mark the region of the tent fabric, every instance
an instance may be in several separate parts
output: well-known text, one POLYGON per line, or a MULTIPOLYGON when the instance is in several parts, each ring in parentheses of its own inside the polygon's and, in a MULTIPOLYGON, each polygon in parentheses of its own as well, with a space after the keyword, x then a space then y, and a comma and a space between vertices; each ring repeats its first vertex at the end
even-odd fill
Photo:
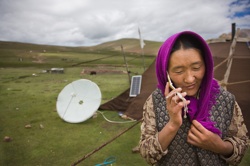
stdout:
MULTIPOLYGON (((242 82, 243 81, 250 81, 250 50, 246 42, 237 42, 234 55, 231 71, 228 82, 230 83, 239 82, 243 83, 239 83, 227 86, 227 90, 234 94, 239 105, 240 105, 243 115, 245 119, 245 124, 250 132, 250 121, 247 121, 247 118, 250 117, 250 82, 242 82)), ((141 93, 137 97, 133 98, 129 97, 129 93, 130 89, 128 89, 115 98, 103 104, 99 108, 99 110, 108 110, 121 111, 126 115, 134 119, 139 120, 142 118, 143 106, 146 100, 150 94, 154 91, 157 86, 157 81, 155 71, 155 62, 153 62, 146 71, 142 74, 142 80, 141 93)), ((217 65, 227 58, 229 54, 231 42, 227 41, 229 42, 210 43, 209 46, 213 55, 214 65, 215 66, 217 65)), ((214 71, 214 76, 218 81, 222 80, 226 71, 227 67, 227 63, 226 62, 214 71)))
POLYGON ((129 97, 130 88, 126 90, 118 96, 115 98, 103 104, 99 107, 99 110, 110 110, 122 112, 129 117, 136 120, 140 120, 142 118, 143 106, 143 105, 146 100, 155 89, 156 89, 157 85, 157 81, 155 73, 155 60, 142 75, 141 89, 140 94, 135 97, 129 97))

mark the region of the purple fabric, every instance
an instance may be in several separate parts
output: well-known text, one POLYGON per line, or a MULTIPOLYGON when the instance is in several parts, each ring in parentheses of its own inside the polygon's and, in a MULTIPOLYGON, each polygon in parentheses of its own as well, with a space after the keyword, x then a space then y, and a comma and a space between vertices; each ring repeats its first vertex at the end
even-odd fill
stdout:
POLYGON ((206 69, 205 75, 201 84, 199 98, 198 100, 192 97, 185 97, 192 101, 188 106, 189 111, 188 114, 190 121, 195 120, 199 121, 204 127, 211 131, 220 135, 221 131, 215 127, 213 122, 209 119, 210 114, 209 112, 212 106, 215 102, 216 95, 219 93, 219 86, 217 81, 213 79, 213 61, 211 52, 206 42, 202 37, 195 33, 190 31, 184 31, 179 33, 175 34, 167 39, 162 45, 159 50, 158 55, 156 59, 156 72, 158 83, 157 87, 164 93, 167 80, 166 72, 168 67, 168 62, 170 57, 170 53, 173 46, 177 38, 183 34, 192 36, 196 38, 199 43, 201 41, 204 52, 204 58, 206 69))

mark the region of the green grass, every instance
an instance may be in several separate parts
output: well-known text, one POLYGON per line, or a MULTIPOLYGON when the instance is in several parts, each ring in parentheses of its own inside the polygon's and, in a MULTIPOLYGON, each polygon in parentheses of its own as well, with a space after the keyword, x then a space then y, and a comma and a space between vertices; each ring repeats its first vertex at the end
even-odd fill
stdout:
MULTIPOLYGON (((81 74, 81 71, 85 68, 91 68, 94 70, 102 65, 101 68, 123 71, 126 70, 124 64, 123 57, 119 51, 116 52, 108 50, 98 51, 84 51, 80 48, 58 47, 52 47, 46 46, 47 53, 39 51, 43 49, 37 45, 30 45, 16 44, 12 49, 11 44, 7 45, 0 45, 0 140, 7 136, 12 138, 11 142, 0 141, 0 165, 7 166, 25 166, 70 165, 75 162, 113 138, 118 134, 135 123, 117 124, 109 123, 98 113, 96 118, 91 118, 81 123, 75 124, 71 124, 64 121, 58 116, 56 109, 56 102, 58 94, 65 86, 73 81, 80 79, 88 79, 96 83, 99 87, 102 93, 102 103, 110 100, 129 88, 128 78, 127 74, 118 74, 110 73, 93 75, 81 74), (52 67, 65 67, 65 74, 58 74, 42 73, 42 70, 51 68, 52 67), (44 63, 36 63, 34 62, 38 57, 42 59, 44 63), (24 61, 19 62, 18 57, 24 57, 24 61), (25 128, 26 124, 31 124, 31 128, 25 128), (34 50, 31 54, 28 50, 34 50)), ((79 165, 90 166, 101 163, 107 158, 111 156, 116 156, 116 162, 112 165, 123 166, 138 166, 147 165, 138 153, 135 154, 131 151, 138 143, 140 135, 140 126, 139 124, 130 130, 80 163, 79 165)), ((129 65, 129 69, 134 74, 143 74, 143 69, 142 60, 139 54, 133 53, 127 53, 126 57, 129 65)), ((105 114, 110 120, 124 121, 119 117, 117 112, 110 111, 106 111, 105 114)), ((240 166, 246 166, 250 164, 250 151, 248 151, 240 166)), ((147 68, 153 62, 154 56, 145 55, 145 63, 147 68)))
MULTIPOLYGON (((81 68, 70 68, 66 69, 65 74, 39 74, 40 69, 32 68, 6 68, 1 70, 1 92, 0 99, 1 109, 0 114, 1 118, 0 135, 2 139, 6 136, 10 136, 13 140, 7 143, 2 141, 0 153, 0 165, 69 165, 74 162, 112 138, 117 134, 133 124, 113 124, 104 120, 102 116, 98 114, 97 118, 90 119, 82 123, 76 124, 67 123, 60 119, 56 111, 56 98, 58 94, 64 86, 73 81, 79 79, 89 79, 98 84, 102 92, 102 96, 105 100, 109 100, 128 88, 127 75, 97 75, 93 76, 80 74, 81 68), (26 124, 31 124, 31 128, 25 128, 26 124), (32 73, 38 73, 37 76, 32 76, 32 73), (45 127, 40 129, 40 124, 45 127), (19 78, 24 75, 28 77, 19 78), (112 79, 112 85, 110 82, 112 79)), ((136 164, 143 161, 138 154, 131 154, 131 148, 137 145, 139 138, 139 124, 136 127, 126 133, 103 149, 84 161, 81 165, 93 165, 101 162, 106 158, 110 156, 117 156, 117 164, 122 165, 126 165, 126 161, 123 157, 127 156, 127 152, 131 155, 136 164)), ((124 121, 119 118, 117 113, 108 111, 104 114, 109 118, 115 120, 124 121)))

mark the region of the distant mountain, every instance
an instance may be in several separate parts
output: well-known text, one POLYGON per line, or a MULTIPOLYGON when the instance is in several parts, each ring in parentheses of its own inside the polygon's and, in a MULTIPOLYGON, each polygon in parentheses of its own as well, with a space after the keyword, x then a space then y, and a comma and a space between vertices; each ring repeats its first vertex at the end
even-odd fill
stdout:
POLYGON ((0 49, 11 49, 15 50, 24 51, 41 52, 48 51, 52 52, 65 51, 70 51, 75 48, 73 47, 57 46, 48 45, 44 45, 28 43, 16 42, 4 41, 0 41, 0 49))
MULTIPOLYGON (((89 49, 98 50, 106 50, 121 51, 121 46, 123 46, 124 53, 125 52, 136 53, 141 54, 142 52, 142 50, 140 46, 140 42, 139 39, 127 38, 123 38, 125 39, 121 39, 113 41, 103 43, 95 46, 89 47, 89 49)), ((144 40, 145 45, 143 49, 144 54, 152 55, 156 55, 160 46, 161 46, 162 42, 160 42, 144 40)))
MULTIPOLYGON (((141 54, 142 52, 140 45, 139 39, 124 38, 126 39, 122 39, 103 43, 95 46, 91 46, 87 47, 88 46, 75 47, 59 46, 47 45, 43 45, 27 43, 16 42, 0 41, 0 49, 10 49, 24 51, 43 52, 47 51, 54 52, 60 52, 60 51, 64 52, 68 52, 72 51, 76 52, 87 51, 117 51, 121 52, 121 44, 123 47, 123 49, 125 53, 132 53, 141 54)), ((159 42, 144 40, 145 45, 143 50, 145 55, 156 55, 160 46, 163 42, 159 42)))
MULTIPOLYGON (((125 53, 129 53, 142 54, 142 50, 140 47, 140 43, 139 39, 131 38, 123 38, 125 39, 121 39, 113 41, 106 42, 95 46, 91 46, 87 47, 88 46, 75 47, 63 46, 43 45, 27 43, 14 42, 0 41, 0 49, 10 49, 22 51, 45 52, 43 51, 58 52, 72 52, 72 51, 76 52, 89 51, 93 52, 98 51, 98 52, 103 51, 117 51, 121 52, 121 44, 123 47, 123 49, 125 53)), ((146 55, 152 55, 156 56, 160 47, 163 42, 158 42, 154 41, 144 40, 145 45, 143 49, 143 53, 146 55)), ((240 41, 250 41, 250 29, 241 29, 240 32, 238 39, 240 41)), ((231 40, 231 33, 224 33, 215 39, 211 39, 207 40, 208 43, 212 42, 216 42, 225 41, 231 40)))

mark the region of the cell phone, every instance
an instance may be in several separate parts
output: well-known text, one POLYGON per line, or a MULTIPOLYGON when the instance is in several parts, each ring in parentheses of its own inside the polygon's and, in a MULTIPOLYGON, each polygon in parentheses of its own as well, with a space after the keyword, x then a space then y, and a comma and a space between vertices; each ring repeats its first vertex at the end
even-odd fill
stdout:
POLYGON ((172 90, 176 89, 173 84, 167 71, 167 77, 169 84, 169 85, 172 90))
MULTIPOLYGON (((184 102, 184 118, 187 118, 188 108, 186 103, 186 99, 178 92, 176 93, 179 98, 184 102)), ((172 90, 176 89, 173 84, 167 71, 167 80, 168 78, 169 85, 172 90)))
MULTIPOLYGON (((173 90, 176 89, 173 84, 167 71, 167 76, 170 88, 173 90)), ((186 99, 178 92, 176 93, 181 100, 186 101, 186 99)))

